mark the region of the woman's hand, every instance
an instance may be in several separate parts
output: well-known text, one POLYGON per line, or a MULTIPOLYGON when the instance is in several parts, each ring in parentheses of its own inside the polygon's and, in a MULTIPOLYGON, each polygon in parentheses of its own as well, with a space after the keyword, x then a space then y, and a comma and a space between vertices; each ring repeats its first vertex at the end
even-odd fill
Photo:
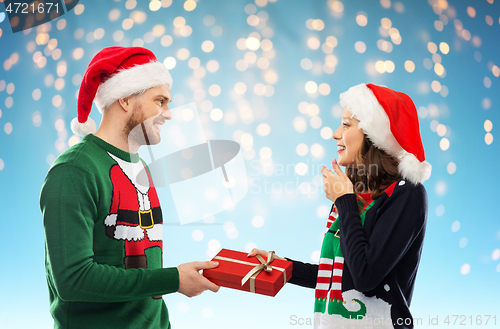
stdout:
POLYGON ((323 174, 323 178, 324 190, 327 198, 333 202, 338 198, 346 194, 354 193, 353 187, 352 183, 345 173, 341 170, 337 163, 336 159, 333 158, 332 165, 334 172, 329 170, 324 166, 322 166, 321 173, 323 174))
MULTIPOLYGON (((261 256, 265 259, 267 259, 268 253, 267 251, 254 248, 247 256, 247 257, 256 256, 257 254, 261 256)), ((286 260, 285 258, 280 257, 275 254, 275 258, 277 259, 286 260)))

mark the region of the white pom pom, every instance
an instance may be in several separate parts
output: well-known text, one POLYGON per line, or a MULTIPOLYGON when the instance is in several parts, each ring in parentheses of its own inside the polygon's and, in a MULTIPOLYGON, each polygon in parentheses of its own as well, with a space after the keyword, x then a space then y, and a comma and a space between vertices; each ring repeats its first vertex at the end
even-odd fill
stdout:
POLYGON ((409 153, 405 153, 405 155, 400 158, 400 162, 398 167, 401 174, 403 178, 415 184, 422 183, 428 179, 431 174, 432 166, 426 161, 420 162, 413 154, 409 153))
POLYGON ((74 134, 83 137, 91 133, 95 133, 96 131, 96 125, 95 121, 91 118, 89 117, 85 123, 80 123, 78 122, 78 118, 74 118, 71 122, 71 128, 74 134))

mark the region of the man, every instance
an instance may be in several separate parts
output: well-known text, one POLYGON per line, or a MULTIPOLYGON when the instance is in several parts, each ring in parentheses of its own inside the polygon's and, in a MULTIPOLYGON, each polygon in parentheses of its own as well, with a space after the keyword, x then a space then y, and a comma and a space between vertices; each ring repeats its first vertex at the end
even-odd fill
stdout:
POLYGON ((138 47, 109 47, 100 51, 91 61, 81 83, 78 100, 78 120, 72 120, 72 130, 85 138, 59 156, 50 168, 41 191, 40 204, 43 217, 46 241, 46 269, 50 300, 50 309, 56 328, 170 328, 168 312, 161 295, 179 291, 190 298, 208 289, 215 292, 220 288, 203 277, 198 271, 218 266, 217 262, 192 262, 169 268, 162 268, 162 214, 155 188, 149 172, 137 153, 141 144, 159 144, 161 125, 172 117, 168 104, 172 97, 170 91, 172 80, 168 71, 149 50, 138 47), (98 131, 92 134, 96 124, 89 117, 93 100, 103 116, 98 131))

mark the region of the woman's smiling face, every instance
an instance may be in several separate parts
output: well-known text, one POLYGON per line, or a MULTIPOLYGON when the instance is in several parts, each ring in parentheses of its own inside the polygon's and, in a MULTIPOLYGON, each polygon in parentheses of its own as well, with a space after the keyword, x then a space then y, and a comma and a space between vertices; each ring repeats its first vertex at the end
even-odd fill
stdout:
POLYGON ((341 117, 341 126, 334 132, 333 137, 337 142, 338 149, 337 153, 338 157, 337 161, 339 165, 345 167, 349 165, 351 166, 356 164, 356 159, 363 143, 364 138, 364 134, 362 130, 358 128, 359 120, 353 118, 351 113, 345 108, 341 117))

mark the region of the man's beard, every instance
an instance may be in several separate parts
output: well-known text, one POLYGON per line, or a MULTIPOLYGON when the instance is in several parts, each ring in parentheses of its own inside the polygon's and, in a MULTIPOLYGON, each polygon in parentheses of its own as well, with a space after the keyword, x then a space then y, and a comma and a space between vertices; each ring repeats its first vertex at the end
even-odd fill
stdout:
POLYGON ((126 123, 123 131, 128 140, 139 145, 146 145, 144 144, 153 145, 158 144, 160 141, 152 129, 153 125, 152 124, 154 117, 148 119, 145 114, 142 108, 142 104, 136 104, 132 111, 132 115, 126 123))

